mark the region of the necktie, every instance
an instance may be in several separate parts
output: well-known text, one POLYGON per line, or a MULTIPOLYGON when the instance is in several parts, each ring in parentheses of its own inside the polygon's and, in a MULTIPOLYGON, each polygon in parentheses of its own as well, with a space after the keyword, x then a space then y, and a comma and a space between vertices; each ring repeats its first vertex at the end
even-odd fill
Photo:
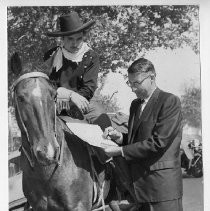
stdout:
POLYGON ((137 124, 139 120, 141 113, 141 111, 142 103, 145 101, 140 99, 139 102, 136 112, 135 111, 133 122, 132 120, 128 136, 128 142, 131 142, 132 137, 134 132, 137 128, 136 129, 137 125, 137 124))
POLYGON ((142 108, 141 110, 142 106, 142 104, 146 101, 144 99, 142 100, 140 100, 139 105, 137 109, 135 117, 135 121, 138 121, 140 117, 142 112, 141 113, 142 108))

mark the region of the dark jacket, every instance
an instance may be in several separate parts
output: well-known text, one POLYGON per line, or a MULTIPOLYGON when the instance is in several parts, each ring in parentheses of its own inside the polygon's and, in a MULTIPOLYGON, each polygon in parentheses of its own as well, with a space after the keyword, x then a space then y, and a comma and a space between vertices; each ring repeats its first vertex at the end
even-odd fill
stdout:
MULTIPOLYGON (((78 63, 65 59, 67 58, 63 57, 63 65, 60 70, 55 71, 55 68, 53 68, 50 78, 53 81, 55 81, 58 87, 61 86, 74 91, 78 93, 84 97, 88 100, 92 98, 97 87, 97 82, 99 67, 99 59, 97 55, 93 50, 89 50, 89 51, 85 53, 81 62, 77 64, 78 63)), ((52 49, 45 53, 44 57, 44 61, 45 61, 50 58, 50 57, 53 53, 58 47, 56 47, 52 49)))
POLYGON ((172 94, 164 92, 157 88, 156 88, 139 118, 139 117, 136 118, 137 109, 141 106, 139 99, 134 100, 131 105, 128 129, 128 134, 124 135, 123 144, 123 150, 125 158, 129 163, 136 195, 139 202, 156 202, 176 199, 182 197, 182 177, 179 153, 182 133, 181 124, 182 119, 181 110, 181 104, 179 98, 172 94))

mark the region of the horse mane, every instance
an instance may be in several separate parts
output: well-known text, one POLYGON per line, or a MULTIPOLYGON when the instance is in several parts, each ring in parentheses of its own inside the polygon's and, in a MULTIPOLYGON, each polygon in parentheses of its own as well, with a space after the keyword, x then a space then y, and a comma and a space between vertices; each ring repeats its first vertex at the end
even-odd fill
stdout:
POLYGON ((22 69, 21 74, 22 75, 26 73, 35 72, 40 72, 44 73, 49 76, 51 72, 49 65, 46 64, 46 62, 32 61, 34 62, 29 61, 31 62, 28 62, 24 64, 22 69))

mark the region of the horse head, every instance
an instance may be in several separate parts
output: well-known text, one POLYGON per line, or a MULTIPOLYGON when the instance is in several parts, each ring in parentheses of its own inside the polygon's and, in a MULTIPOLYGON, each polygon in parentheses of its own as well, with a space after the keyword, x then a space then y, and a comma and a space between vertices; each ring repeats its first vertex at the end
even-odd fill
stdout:
POLYGON ((35 157, 39 164, 46 165, 57 162, 59 157, 60 149, 59 145, 56 138, 56 106, 55 108, 56 91, 51 84, 47 78, 49 77, 45 74, 47 65, 29 65, 22 67, 21 60, 16 52, 11 58, 11 68, 13 72, 21 76, 14 82, 13 87, 17 121, 20 128, 23 139, 22 147, 29 160, 33 160, 33 157, 35 157))

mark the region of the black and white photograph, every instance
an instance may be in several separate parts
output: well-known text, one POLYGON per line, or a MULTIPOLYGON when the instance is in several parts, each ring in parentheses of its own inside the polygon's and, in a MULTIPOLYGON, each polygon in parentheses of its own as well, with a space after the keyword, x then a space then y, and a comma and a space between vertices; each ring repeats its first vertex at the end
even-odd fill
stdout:
POLYGON ((208 90, 204 85, 209 83, 205 71, 210 68, 205 64, 209 59, 205 57, 208 46, 202 35, 206 33, 209 20, 204 18, 210 5, 204 2, 174 3, 170 1, 158 1, 158 4, 141 2, 110 2, 60 3, 53 4, 47 1, 36 5, 30 1, 22 3, 14 1, 10 4, 5 1, 3 15, 6 31, 0 35, 5 38, 1 45, 5 47, 2 56, 4 60, 5 86, 3 92, 6 97, 1 126, 5 128, 2 149, 4 169, 6 176, 2 180, 5 207, 0 210, 21 211, 206 211, 208 206, 207 195, 204 191, 208 189, 206 173, 209 169, 208 158, 208 136, 206 110, 209 110, 205 103, 208 98, 208 90))

